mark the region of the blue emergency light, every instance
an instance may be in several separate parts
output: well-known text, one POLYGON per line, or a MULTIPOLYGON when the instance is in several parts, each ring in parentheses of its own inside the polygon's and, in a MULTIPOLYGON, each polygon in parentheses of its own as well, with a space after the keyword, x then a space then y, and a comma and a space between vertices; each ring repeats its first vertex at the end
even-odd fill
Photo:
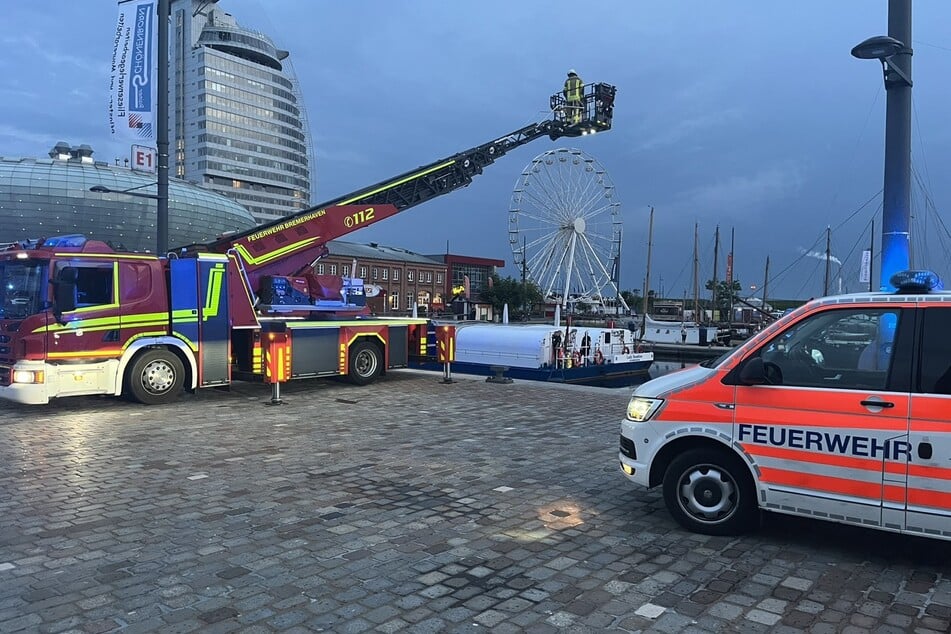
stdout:
POLYGON ((937 274, 931 271, 923 270, 905 270, 894 274, 890 279, 890 284, 896 288, 896 293, 900 294, 917 293, 926 293, 943 289, 943 284, 937 274))
POLYGON ((69 235, 57 236, 46 239, 42 246, 46 247, 73 248, 82 247, 87 242, 85 235, 79 234, 71 234, 69 235))

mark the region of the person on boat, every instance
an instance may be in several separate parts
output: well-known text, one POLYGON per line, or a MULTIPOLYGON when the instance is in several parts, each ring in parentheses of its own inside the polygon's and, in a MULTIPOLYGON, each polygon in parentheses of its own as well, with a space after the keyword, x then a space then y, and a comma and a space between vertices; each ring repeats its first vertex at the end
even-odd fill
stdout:
POLYGON ((590 353, 591 345, 591 339, 590 335, 586 332, 581 339, 580 350, 581 357, 584 359, 587 359, 590 353))
POLYGON ((564 84, 563 92, 566 102, 566 121, 571 124, 576 124, 581 122, 583 111, 583 102, 584 82, 573 68, 567 72, 567 77, 564 84))

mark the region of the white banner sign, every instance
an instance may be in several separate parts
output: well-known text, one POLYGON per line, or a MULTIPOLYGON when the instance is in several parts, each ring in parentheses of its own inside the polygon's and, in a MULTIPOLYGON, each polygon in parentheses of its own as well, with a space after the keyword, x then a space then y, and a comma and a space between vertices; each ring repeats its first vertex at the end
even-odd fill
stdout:
POLYGON ((134 140, 147 140, 155 138, 155 108, 157 101, 157 67, 156 63, 157 39, 156 19, 157 13, 157 0, 127 0, 119 3, 111 64, 109 117, 110 129, 117 137, 134 140))
POLYGON ((868 284, 871 279, 871 259, 872 255, 870 250, 864 250, 862 254, 861 264, 859 278, 859 282, 863 284, 868 284))

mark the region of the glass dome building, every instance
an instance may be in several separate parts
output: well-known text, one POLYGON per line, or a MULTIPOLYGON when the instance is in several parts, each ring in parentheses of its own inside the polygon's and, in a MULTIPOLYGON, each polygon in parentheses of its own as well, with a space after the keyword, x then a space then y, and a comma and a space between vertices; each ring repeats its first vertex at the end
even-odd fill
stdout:
MULTIPOLYGON (((156 194, 156 175, 134 171, 92 159, 92 149, 85 145, 73 148, 60 142, 49 153, 50 158, 0 158, 0 243, 67 234, 82 234, 111 244, 116 250, 150 252, 155 250, 157 200, 118 193, 93 193, 89 188, 98 185, 114 190, 132 190, 136 193, 156 194)), ((233 200, 183 181, 169 178, 168 226, 169 248, 207 241, 228 232, 250 228, 256 224, 250 212, 233 200)))

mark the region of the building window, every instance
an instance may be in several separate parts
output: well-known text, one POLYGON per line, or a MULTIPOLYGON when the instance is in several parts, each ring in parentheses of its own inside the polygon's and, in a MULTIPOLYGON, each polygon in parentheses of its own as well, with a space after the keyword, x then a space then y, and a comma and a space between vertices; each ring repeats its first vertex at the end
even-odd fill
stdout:
POLYGON ((329 267, 329 274, 332 275, 337 275, 337 265, 335 264, 330 264, 329 267))
POLYGON ((325 273, 325 266, 323 263, 319 263, 316 268, 317 268, 317 274, 322 275, 325 273))
POLYGON ((342 275, 345 276, 349 276, 350 274, 350 266, 348 265, 343 265, 342 270, 342 275))
POLYGON ((391 310, 399 310, 399 295, 397 291, 390 292, 389 302, 389 306, 391 310))
POLYGON ((413 282, 414 280, 414 271, 412 270, 408 270, 407 273, 407 282, 413 282))
POLYGON ((367 275, 367 267, 365 266, 360 266, 359 268, 360 274, 359 278, 366 279, 367 275))
POLYGON ((379 271, 378 267, 372 267, 372 271, 371 276, 373 280, 377 280, 379 275, 379 271))
POLYGON ((414 293, 410 292, 406 294, 407 308, 407 309, 411 309, 414 301, 414 293))
POLYGON ((392 272, 392 277, 393 281, 398 282, 400 279, 400 270, 395 268, 392 272))
POLYGON ((426 274, 426 282, 428 283, 432 283, 433 278, 432 273, 431 271, 427 271, 426 274))
POLYGON ((436 283, 438 284, 442 284, 443 282, 443 274, 441 273, 437 273, 436 276, 436 283))
POLYGON ((388 281, 389 273, 389 269, 387 268, 383 268, 381 272, 382 274, 382 280, 386 281, 387 279, 388 281))

